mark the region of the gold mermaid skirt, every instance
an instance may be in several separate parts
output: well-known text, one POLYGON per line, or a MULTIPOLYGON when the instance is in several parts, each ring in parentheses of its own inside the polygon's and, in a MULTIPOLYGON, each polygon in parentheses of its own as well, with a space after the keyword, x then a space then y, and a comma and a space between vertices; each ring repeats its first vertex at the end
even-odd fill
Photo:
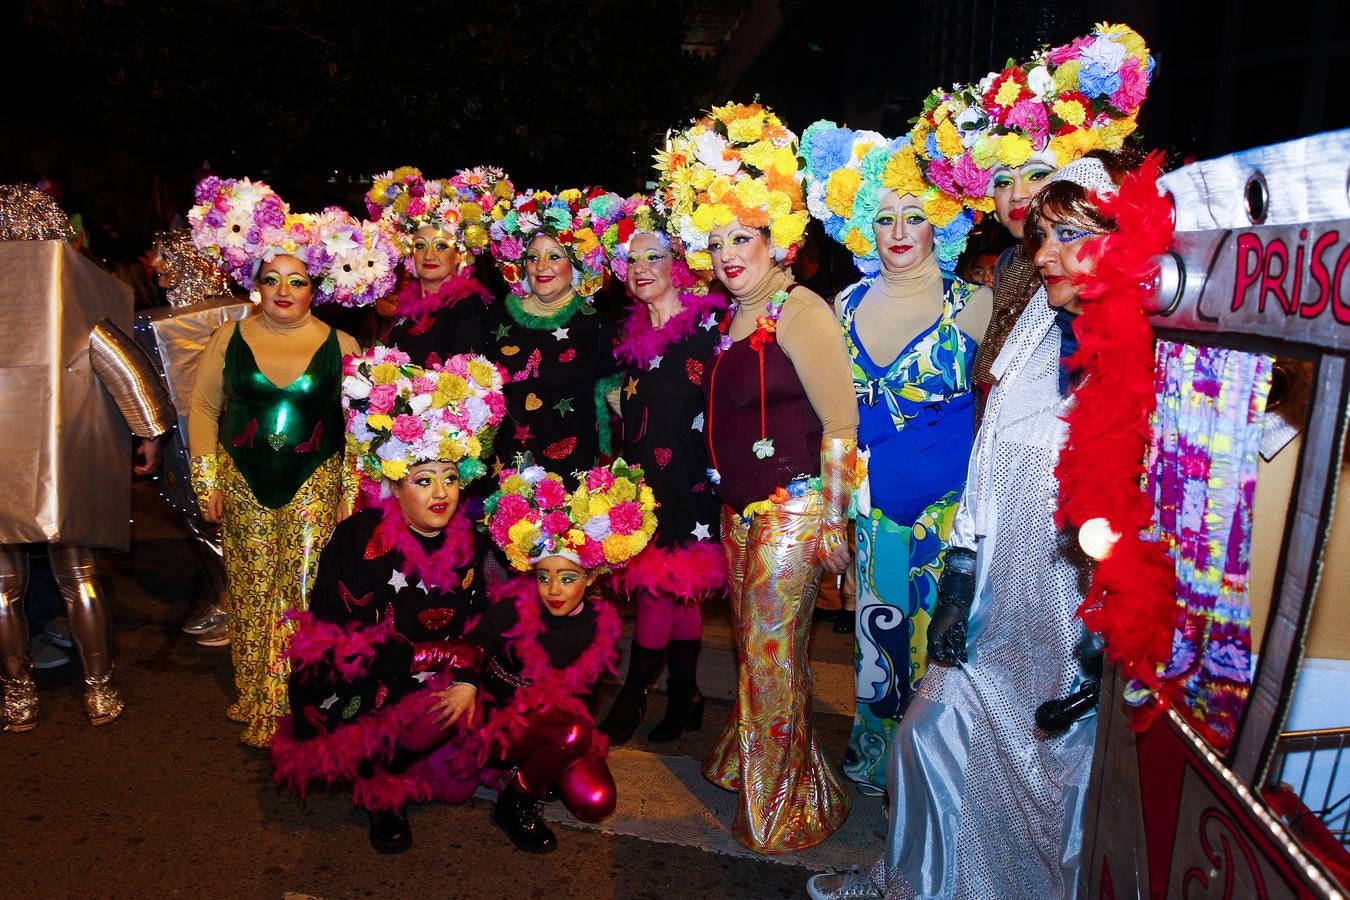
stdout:
POLYGON ((724 507, 722 526, 723 544, 727 556, 731 607, 738 665, 737 697, 726 729, 702 768, 705 778, 741 796, 733 831, 737 839, 755 851, 770 853, 799 850, 819 844, 844 823, 849 813, 849 797, 838 774, 819 751, 811 724, 811 675, 807 651, 813 610, 822 575, 816 552, 822 518, 819 492, 810 492, 747 520, 724 507))
POLYGON ((276 730, 276 717, 286 714, 289 662, 284 656, 294 629, 286 614, 292 610, 305 611, 318 568, 319 555, 334 530, 341 493, 342 454, 335 454, 305 481, 288 504, 276 510, 259 504, 228 454, 220 451, 220 485, 225 497, 222 531, 223 556, 228 580, 228 626, 238 699, 226 713, 232 720, 247 725, 239 740, 249 746, 266 747, 276 730))

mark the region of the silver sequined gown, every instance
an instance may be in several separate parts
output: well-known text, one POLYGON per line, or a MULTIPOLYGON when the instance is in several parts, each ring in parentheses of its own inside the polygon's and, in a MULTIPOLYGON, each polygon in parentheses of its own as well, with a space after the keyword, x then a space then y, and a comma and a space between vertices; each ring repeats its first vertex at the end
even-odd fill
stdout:
POLYGON ((1095 731, 1095 715, 1079 720, 1064 734, 1050 739, 1034 727, 1035 706, 1074 691, 1083 680, 1076 652, 1084 627, 1074 615, 1086 589, 1088 569, 1071 536, 1056 529, 1053 519, 1058 489, 1053 470, 1064 438, 1067 403, 1058 393, 1059 332, 1042 287, 1019 319, 993 368, 997 379, 974 450, 953 544, 977 549, 976 586, 966 665, 930 667, 897 731, 887 778, 893 805, 887 850, 872 873, 889 898, 1061 898, 1075 894, 1082 840, 1081 824, 1095 731))

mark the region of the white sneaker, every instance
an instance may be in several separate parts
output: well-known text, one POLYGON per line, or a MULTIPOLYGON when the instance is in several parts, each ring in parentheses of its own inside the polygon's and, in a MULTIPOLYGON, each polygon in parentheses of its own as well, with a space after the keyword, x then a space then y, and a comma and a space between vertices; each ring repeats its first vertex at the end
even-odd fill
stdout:
POLYGON ((224 627, 227 621, 226 614, 217 604, 212 604, 201 614, 186 621, 182 627, 182 631, 190 635, 200 635, 211 631, 219 627, 224 627))
POLYGON ((884 894, 875 884, 870 877, 855 869, 851 871, 832 871, 811 876, 807 884, 807 894, 814 900, 884 900, 884 894))

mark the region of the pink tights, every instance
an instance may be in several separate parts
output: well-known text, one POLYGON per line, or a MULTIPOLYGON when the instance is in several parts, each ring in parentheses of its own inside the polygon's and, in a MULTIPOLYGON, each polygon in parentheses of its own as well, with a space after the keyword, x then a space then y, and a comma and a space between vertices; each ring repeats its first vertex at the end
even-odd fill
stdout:
POLYGON ((638 598, 634 639, 640 646, 654 650, 660 650, 666 647, 670 640, 697 640, 701 638, 702 630, 701 606, 696 603, 679 600, 668 594, 641 593, 638 598))
POLYGON ((511 737, 508 761, 518 765, 515 781, 517 787, 526 795, 541 796, 552 786, 571 813, 583 822, 598 823, 615 811, 617 790, 604 757, 592 748, 594 728, 588 721, 557 710, 551 710, 532 719, 511 737))

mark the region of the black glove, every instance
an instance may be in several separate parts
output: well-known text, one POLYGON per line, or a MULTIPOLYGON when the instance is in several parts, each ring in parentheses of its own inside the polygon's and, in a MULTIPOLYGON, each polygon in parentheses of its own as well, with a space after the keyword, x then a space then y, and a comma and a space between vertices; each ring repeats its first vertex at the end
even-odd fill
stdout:
POLYGON ((946 552, 944 569, 938 585, 937 600, 928 628, 928 661, 949 665, 967 661, 967 631, 969 615, 974 595, 975 551, 963 548, 951 548, 946 552))
POLYGON ((1042 731, 1052 735, 1065 731, 1076 721, 1096 709, 1099 703, 1100 684, 1103 660, 1103 642, 1094 634, 1086 632, 1075 651, 1086 680, 1078 690, 1064 698, 1046 701, 1035 709, 1035 722, 1042 731))

